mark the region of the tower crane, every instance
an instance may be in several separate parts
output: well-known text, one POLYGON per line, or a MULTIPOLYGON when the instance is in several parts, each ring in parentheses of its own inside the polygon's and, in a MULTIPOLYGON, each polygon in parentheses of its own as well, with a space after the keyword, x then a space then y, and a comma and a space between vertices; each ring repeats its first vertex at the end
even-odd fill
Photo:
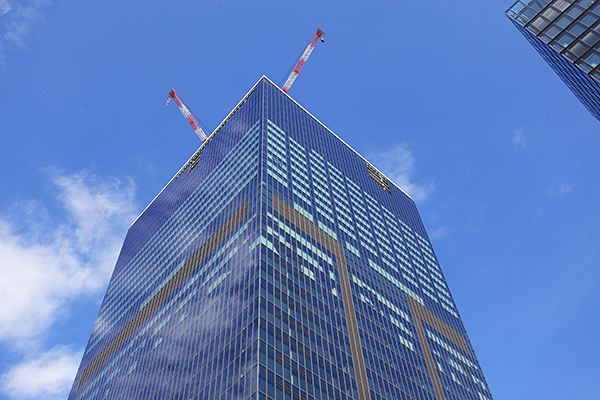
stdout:
POLYGON ((323 36, 324 32, 318 28, 315 35, 307 47, 298 61, 294 69, 290 75, 282 88, 283 92, 287 93, 296 79, 300 71, 314 49, 319 39, 324 42, 323 36))
POLYGON ((168 105, 171 98, 175 101, 179 109, 198 136, 204 143, 207 139, 207 136, 201 128, 191 113, 176 93, 173 88, 168 94, 168 98, 166 104, 168 105))
MULTIPOLYGON (((316 33, 303 53, 282 88, 283 92, 287 93, 296 79, 299 73, 311 54, 319 40, 324 41, 323 37, 324 33, 321 29, 317 28, 316 33)), ((166 104, 168 105, 172 97, 181 112, 203 143, 209 138, 207 136, 193 116, 192 114, 176 93, 175 89, 172 89, 168 94, 168 98, 166 104)))

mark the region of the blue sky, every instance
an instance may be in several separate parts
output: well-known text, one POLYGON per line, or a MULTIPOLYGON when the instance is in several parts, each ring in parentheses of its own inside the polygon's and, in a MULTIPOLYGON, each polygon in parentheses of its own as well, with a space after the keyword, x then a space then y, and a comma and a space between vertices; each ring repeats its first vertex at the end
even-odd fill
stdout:
POLYGON ((600 399, 600 157, 600 123, 591 116, 503 14, 511 0, 445 2, 269 1, 138 1, 70 2, 62 0, 0 0, 0 169, 0 399, 64 399, 71 384, 127 227, 201 144, 173 104, 165 106, 166 95, 172 87, 212 131, 263 74, 279 83, 319 27, 325 32, 325 43, 318 45, 289 94, 412 195, 417 204, 495 399, 600 399))

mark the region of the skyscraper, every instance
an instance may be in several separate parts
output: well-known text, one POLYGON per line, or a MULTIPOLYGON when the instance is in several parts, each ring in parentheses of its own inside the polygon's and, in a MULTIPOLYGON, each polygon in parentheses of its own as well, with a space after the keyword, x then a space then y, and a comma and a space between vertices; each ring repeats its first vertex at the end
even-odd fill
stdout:
POLYGON ((520 0, 507 10, 506 14, 520 31, 575 95, 581 101, 594 117, 600 120, 600 55, 600 2, 593 0, 520 0))
POLYGON ((355 399, 493 399, 413 201, 408 195, 264 76, 184 165, 130 227, 69 397, 73 400, 92 399, 355 399))

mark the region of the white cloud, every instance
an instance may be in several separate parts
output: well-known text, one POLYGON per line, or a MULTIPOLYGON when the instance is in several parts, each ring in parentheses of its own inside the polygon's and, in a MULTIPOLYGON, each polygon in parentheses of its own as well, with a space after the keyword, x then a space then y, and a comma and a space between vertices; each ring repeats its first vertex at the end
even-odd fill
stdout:
POLYGON ((403 142, 391 150, 369 157, 377 161, 374 165, 378 168, 388 177, 412 197, 416 202, 425 200, 434 188, 433 182, 429 182, 425 184, 417 184, 413 182, 414 169, 414 159, 411 152, 406 148, 403 142))
POLYGON ((49 328, 60 318, 68 316, 70 308, 77 306, 77 301, 99 292, 105 285, 116 260, 125 232, 138 213, 133 201, 135 185, 131 182, 122 183, 117 180, 105 181, 88 172, 67 175, 56 171, 50 171, 52 188, 59 203, 67 212, 61 219, 52 214, 38 201, 19 202, 0 217, 0 305, 0 341, 24 360, 12 365, 5 365, 6 371, 0 378, 0 391, 11 399, 64 399, 73 381, 81 356, 81 351, 58 345, 45 352, 40 349, 48 338, 49 328))
POLYGON ((559 194, 564 194, 569 192, 572 190, 572 186, 570 185, 565 184, 561 184, 559 188, 559 194))
POLYGON ((133 203, 134 185, 130 182, 124 185, 118 181, 106 182, 87 172, 69 175, 53 172, 52 179, 57 198, 67 211, 67 220, 56 222, 39 202, 32 201, 16 204, 8 215, 0 216, 0 277, 0 340, 26 348, 54 322, 59 313, 68 312, 65 306, 79 296, 97 293, 105 284, 113 267, 126 230, 135 217, 136 208, 133 203))
POLYGON ((0 381, 4 391, 12 399, 34 399, 39 400, 64 399, 73 382, 77 368, 82 356, 81 351, 76 351, 64 346, 57 346, 52 349, 33 358, 28 359, 12 367, 7 373, 3 375, 0 381))
POLYGON ((439 227, 432 232, 430 236, 432 238, 439 239, 443 238, 447 238, 450 232, 450 228, 448 227, 439 227))
POLYGON ((572 191, 573 189, 573 185, 566 184, 562 183, 557 187, 559 188, 553 187, 547 190, 548 197, 553 197, 557 195, 564 195, 572 191))
POLYGON ((35 28, 41 26, 44 22, 44 17, 40 10, 45 5, 51 3, 47 0, 32 0, 16 2, 9 2, 9 0, 0 0, 0 15, 5 16, 6 20, 1 29, 0 34, 0 62, 3 62, 5 57, 4 50, 11 46, 21 49, 27 49, 27 40, 31 35, 35 28))
POLYGON ((526 138, 523 133, 522 129, 518 129, 513 132, 512 142, 519 148, 524 148, 526 145, 526 138))
POLYGON ((9 0, 0 0, 0 14, 3 15, 10 11, 12 8, 11 4, 7 1, 9 0))

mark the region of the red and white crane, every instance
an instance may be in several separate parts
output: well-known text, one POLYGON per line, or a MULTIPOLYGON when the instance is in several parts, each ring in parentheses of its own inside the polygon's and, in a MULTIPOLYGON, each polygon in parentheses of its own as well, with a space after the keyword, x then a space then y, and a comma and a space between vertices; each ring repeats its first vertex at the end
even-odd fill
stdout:
POLYGON ((296 65, 294 69, 290 75, 282 88, 283 92, 287 93, 296 79, 300 71, 308 59, 310 55, 314 49, 319 39, 324 42, 323 38, 324 32, 318 28, 315 35, 303 53, 296 65))
POLYGON ((173 88, 168 94, 169 97, 166 104, 170 104, 169 103, 171 97, 177 105, 179 109, 203 143, 207 140, 207 136, 201 128, 191 113, 185 105, 181 100, 176 93, 173 88))
MULTIPOLYGON (((296 79, 299 73, 311 54, 319 40, 324 41, 323 37, 324 33, 321 29, 317 28, 316 33, 303 53, 282 88, 283 92, 287 93, 296 79)), ((204 142, 209 138, 207 136, 189 110, 176 93, 173 88, 168 94, 167 105, 169 104, 171 97, 174 101, 183 115, 201 140, 204 142)))

